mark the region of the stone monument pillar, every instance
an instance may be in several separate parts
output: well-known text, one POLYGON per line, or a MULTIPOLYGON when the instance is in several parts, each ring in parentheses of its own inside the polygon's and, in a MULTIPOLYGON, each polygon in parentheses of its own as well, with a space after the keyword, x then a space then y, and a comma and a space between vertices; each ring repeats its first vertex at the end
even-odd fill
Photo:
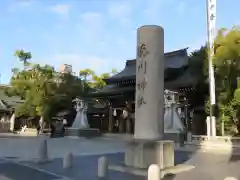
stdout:
POLYGON ((164 31, 162 27, 154 25, 140 27, 137 32, 137 46, 136 73, 136 98, 135 113, 135 133, 134 135, 136 139, 158 140, 162 138, 164 131, 164 31))
POLYGON ((135 109, 135 130, 134 139, 128 143, 125 154, 125 165, 135 168, 148 168, 151 164, 155 164, 159 165, 160 169, 168 168, 174 166, 174 143, 171 141, 164 141, 162 140, 164 133, 164 32, 163 27, 151 25, 149 26, 144 26, 139 28, 137 34, 137 47, 136 74, 136 86, 135 109))

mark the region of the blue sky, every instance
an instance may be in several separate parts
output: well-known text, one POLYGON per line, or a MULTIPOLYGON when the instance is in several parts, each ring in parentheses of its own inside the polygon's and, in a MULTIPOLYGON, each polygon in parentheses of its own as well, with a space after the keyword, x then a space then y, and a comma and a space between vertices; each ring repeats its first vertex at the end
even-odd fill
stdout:
MULTIPOLYGON (((1 83, 8 83, 11 76, 11 67, 21 67, 21 63, 12 55, 16 49, 23 49, 32 53, 34 62, 53 65, 58 69, 61 64, 65 63, 73 65, 74 72, 78 72, 80 69, 89 68, 94 70, 98 73, 109 72, 112 68, 123 69, 126 59, 131 59, 135 57, 136 43, 136 31, 139 26, 149 24, 155 24, 163 26, 165 30, 165 52, 182 48, 189 47, 189 51, 199 48, 206 40, 206 31, 205 0, 103 0, 0 0, 0 62, 1 83)), ((239 0, 217 0, 217 28, 223 27, 230 28, 234 25, 240 25, 240 21, 239 0)))

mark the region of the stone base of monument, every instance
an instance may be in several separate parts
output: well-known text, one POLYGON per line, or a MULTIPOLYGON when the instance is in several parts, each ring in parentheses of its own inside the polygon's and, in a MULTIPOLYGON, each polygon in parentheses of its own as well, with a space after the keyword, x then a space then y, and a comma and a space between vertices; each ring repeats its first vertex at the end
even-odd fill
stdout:
POLYGON ((174 142, 172 141, 159 141, 139 140, 133 140, 128 143, 127 148, 125 154, 125 165, 137 168, 147 168, 152 164, 157 164, 162 169, 172 167, 174 166, 174 142))
POLYGON ((176 146, 178 147, 183 146, 184 146, 184 136, 186 136, 182 133, 177 133, 173 132, 175 133, 169 132, 165 132, 167 133, 164 133, 163 139, 174 141, 176 146))
POLYGON ((90 138, 91 137, 96 137, 101 136, 101 131, 100 133, 99 129, 89 128, 82 129, 72 128, 66 128, 65 131, 65 136, 69 136, 84 137, 90 138))
POLYGON ((165 140, 160 141, 138 140, 133 140, 129 142, 128 142, 125 153, 125 158, 124 163, 115 164, 111 164, 109 165, 109 169, 111 170, 130 173, 133 174, 143 176, 147 175, 147 171, 148 167, 152 164, 158 164, 162 172, 162 174, 174 174, 190 170, 194 168, 194 166, 188 165, 179 165, 175 166, 174 161, 174 143, 173 141, 165 140))

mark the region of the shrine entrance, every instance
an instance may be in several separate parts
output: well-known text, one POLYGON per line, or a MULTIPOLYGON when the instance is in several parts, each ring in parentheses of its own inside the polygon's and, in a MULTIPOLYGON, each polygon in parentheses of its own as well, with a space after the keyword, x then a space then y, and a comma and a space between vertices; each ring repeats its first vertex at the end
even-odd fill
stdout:
POLYGON ((135 105, 133 100, 128 97, 130 96, 126 96, 119 99, 112 100, 111 106, 109 110, 111 111, 109 118, 109 130, 114 133, 124 133, 133 134, 134 132, 134 115, 135 105), (111 122, 112 120, 112 124, 111 122))
MULTIPOLYGON (((99 98, 104 100, 108 102, 107 113, 104 114, 105 130, 107 125, 107 132, 118 133, 133 133, 134 122, 135 101, 136 79, 136 60, 135 59, 131 60, 127 60, 126 63, 125 68, 120 72, 111 77, 104 79, 107 85, 102 89, 98 91, 91 94, 92 97, 99 98), (128 107, 126 106, 128 103, 128 107)), ((164 87, 172 91, 176 92, 178 97, 177 102, 177 106, 174 111, 169 111, 168 114, 169 118, 171 112, 174 112, 176 117, 181 120, 184 127, 184 131, 191 131, 192 129, 193 107, 190 105, 189 98, 194 91, 198 83, 198 79, 191 72, 189 65, 187 49, 181 49, 176 51, 170 52, 164 54, 165 61, 164 78, 164 87)))

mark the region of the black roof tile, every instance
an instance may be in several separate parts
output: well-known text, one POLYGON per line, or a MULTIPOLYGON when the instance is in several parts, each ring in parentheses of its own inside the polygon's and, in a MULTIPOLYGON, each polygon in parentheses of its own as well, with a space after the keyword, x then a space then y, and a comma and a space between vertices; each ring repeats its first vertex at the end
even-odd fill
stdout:
MULTIPOLYGON (((188 61, 187 48, 183 49, 182 49, 175 51, 169 52, 164 54, 165 60, 165 70, 168 69, 178 69, 184 66, 186 66, 188 65, 188 61)), ((124 80, 132 80, 136 78, 136 59, 132 59, 134 60, 127 60, 126 63, 125 67, 122 71, 115 75, 109 78, 104 79, 107 83, 111 83, 124 80)))

